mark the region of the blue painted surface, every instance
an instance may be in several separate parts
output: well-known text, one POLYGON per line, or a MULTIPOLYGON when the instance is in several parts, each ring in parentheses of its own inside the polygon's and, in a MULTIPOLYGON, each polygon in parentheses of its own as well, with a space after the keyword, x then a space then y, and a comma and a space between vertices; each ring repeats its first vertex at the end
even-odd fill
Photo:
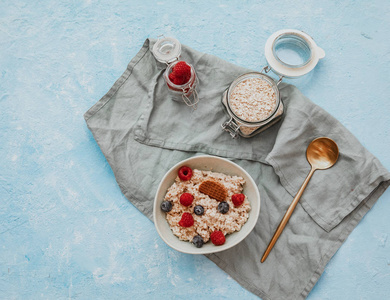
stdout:
MULTIPOLYGON (((84 123, 83 113, 106 93, 147 38, 165 33, 200 51, 216 55, 238 65, 259 70, 266 64, 263 48, 269 34, 283 28, 295 28, 307 31, 326 52, 326 57, 311 74, 293 82, 311 99, 341 121, 386 167, 390 170, 390 100, 390 46, 389 42, 390 12, 388 1, 334 1, 325 3, 299 0, 291 1, 159 1, 23 1, 0 1, 0 299, 99 299, 103 298, 162 299, 222 299, 257 299, 204 257, 181 254, 167 247, 158 236, 152 223, 124 198, 115 181, 112 171, 84 123)), ((331 261, 307 299, 390 299, 390 192, 386 191, 375 206, 363 219, 331 261)))

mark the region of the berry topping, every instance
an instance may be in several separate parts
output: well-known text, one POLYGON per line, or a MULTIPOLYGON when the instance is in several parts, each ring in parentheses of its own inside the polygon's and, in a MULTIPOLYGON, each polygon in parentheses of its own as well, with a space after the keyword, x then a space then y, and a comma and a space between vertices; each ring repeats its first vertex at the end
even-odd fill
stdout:
POLYGON ((229 204, 227 202, 223 201, 224 202, 220 202, 218 206, 218 211, 223 214, 226 214, 229 210, 229 204))
POLYGON ((199 235, 197 235, 193 238, 192 242, 197 248, 201 248, 203 246, 204 242, 203 238, 199 235))
POLYGON ((210 238, 213 244, 217 246, 222 245, 224 244, 226 240, 224 234, 220 231, 215 231, 211 233, 210 238))
POLYGON ((185 206, 190 206, 192 203, 194 199, 193 195, 189 193, 183 193, 180 197, 180 203, 185 206))
POLYGON ((243 194, 234 194, 231 199, 232 199, 233 204, 237 207, 241 205, 243 204, 241 203, 243 203, 245 199, 245 195, 243 194))
POLYGON ((203 206, 199 205, 198 205, 194 207, 194 213, 197 215, 202 215, 204 214, 204 210, 203 206))
POLYGON ((194 224, 194 220, 191 214, 186 212, 182 215, 180 222, 179 220, 179 225, 183 227, 190 227, 194 224))
POLYGON ((171 211, 172 207, 172 202, 170 201, 164 201, 160 204, 162 205, 160 206, 162 211, 167 212, 171 211))
POLYGON ((178 172, 178 175, 181 180, 186 181, 190 180, 192 176, 192 169, 186 166, 184 166, 180 168, 178 172))

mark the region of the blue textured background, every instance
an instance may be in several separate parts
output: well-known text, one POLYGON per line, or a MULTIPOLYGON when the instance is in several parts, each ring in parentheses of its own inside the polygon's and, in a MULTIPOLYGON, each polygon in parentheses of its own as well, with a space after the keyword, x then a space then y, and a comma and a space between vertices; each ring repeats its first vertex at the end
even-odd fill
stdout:
MULTIPOLYGON (((83 113, 107 92, 148 37, 156 37, 160 34, 177 37, 181 42, 201 51, 216 55, 235 64, 259 70, 266 64, 263 47, 268 36, 279 29, 294 28, 307 31, 326 52, 326 57, 311 74, 293 82, 311 99, 341 121, 386 167, 390 170, 390 83, 390 49, 389 45, 390 11, 388 1, 284 1, 159 1, 15 1, 0 1, 0 295, 0 299, 89 299, 112 298, 153 299, 258 299, 204 257, 181 254, 167 247, 159 237, 152 223, 124 198, 106 161, 83 120, 83 113)), ((356 228, 328 265, 323 275, 311 293, 308 299, 390 299, 390 194, 388 190, 356 228)))

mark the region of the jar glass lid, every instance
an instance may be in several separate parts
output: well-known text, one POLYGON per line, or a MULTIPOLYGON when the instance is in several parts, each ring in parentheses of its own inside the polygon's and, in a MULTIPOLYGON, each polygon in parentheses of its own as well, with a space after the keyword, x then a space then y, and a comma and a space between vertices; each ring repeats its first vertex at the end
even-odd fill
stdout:
POLYGON ((324 50, 317 46, 313 39, 307 34, 299 30, 287 29, 285 30, 281 30, 273 34, 267 41, 265 48, 265 55, 269 65, 273 71, 279 75, 287 77, 298 77, 306 74, 313 70, 321 58, 325 57, 325 53, 324 50))
POLYGON ((171 37, 164 37, 159 39, 158 39, 154 45, 152 50, 153 54, 158 61, 163 63, 167 63, 168 64, 178 59, 181 53, 181 46, 180 42, 176 39, 171 37))

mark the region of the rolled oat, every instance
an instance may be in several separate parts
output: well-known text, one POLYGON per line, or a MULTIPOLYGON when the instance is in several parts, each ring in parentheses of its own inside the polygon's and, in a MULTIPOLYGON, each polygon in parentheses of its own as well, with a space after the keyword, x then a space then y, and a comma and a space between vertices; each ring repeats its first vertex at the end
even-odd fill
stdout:
POLYGON ((249 78, 242 81, 236 86, 230 96, 230 100, 229 102, 231 109, 236 116, 245 121, 252 122, 258 122, 267 119, 275 110, 277 104, 275 92, 271 85, 261 78, 249 78))

